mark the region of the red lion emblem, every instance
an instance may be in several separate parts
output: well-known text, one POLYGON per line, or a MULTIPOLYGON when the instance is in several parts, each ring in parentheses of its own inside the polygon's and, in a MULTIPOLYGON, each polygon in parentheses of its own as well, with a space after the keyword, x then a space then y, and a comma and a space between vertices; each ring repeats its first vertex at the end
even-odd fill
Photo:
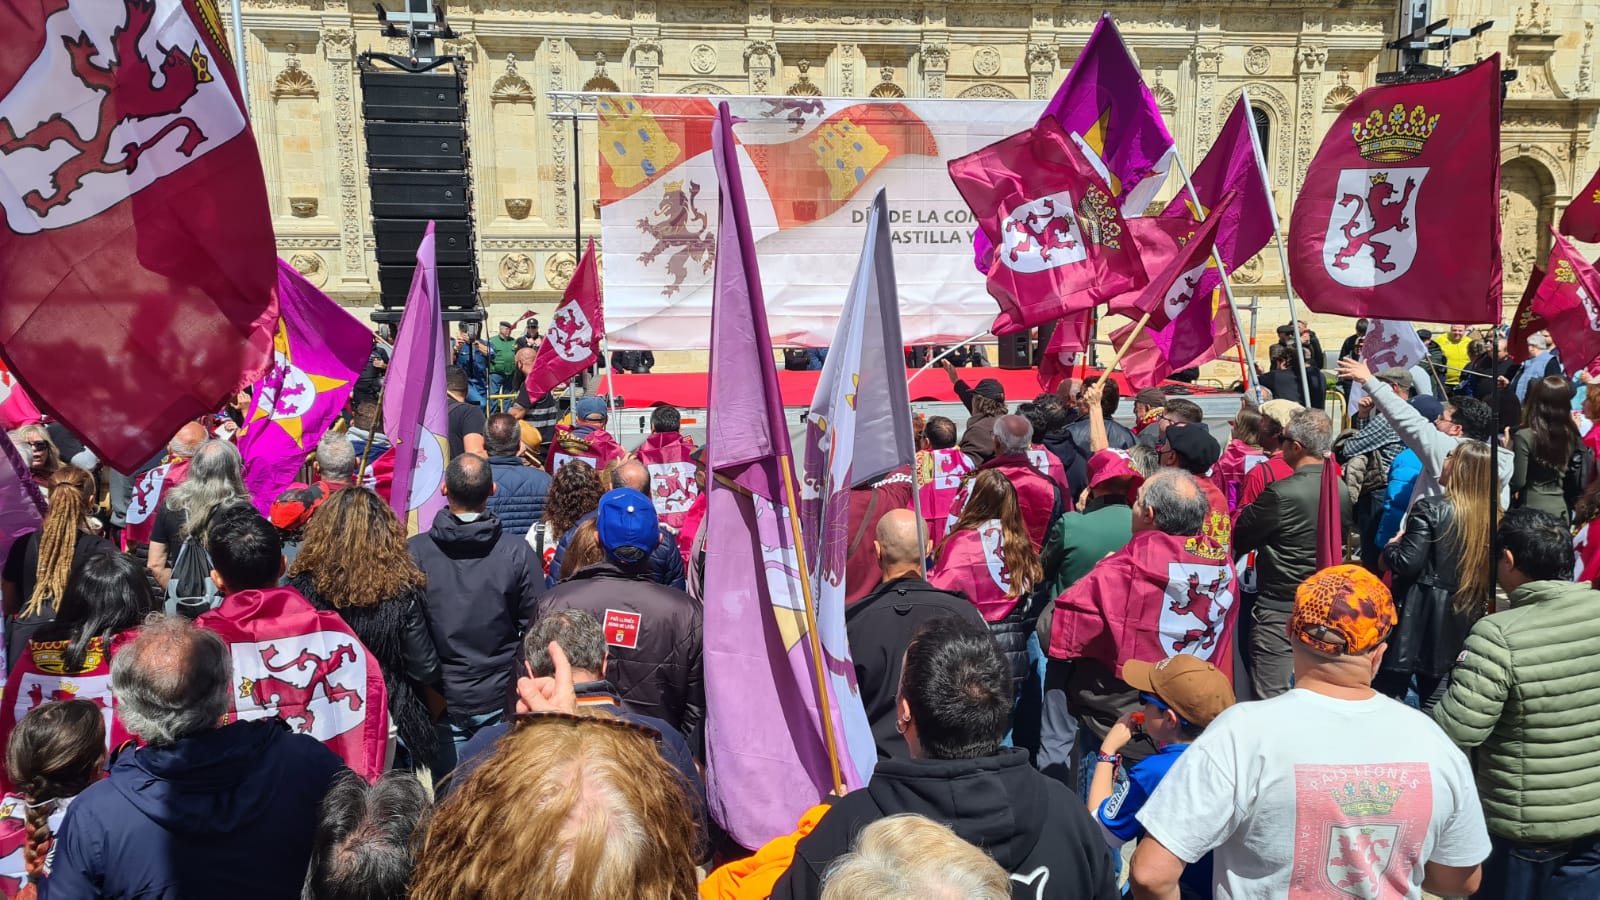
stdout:
POLYGON ((1021 217, 1006 222, 1005 230, 1020 235, 1021 239, 1010 249, 1010 258, 1013 263, 1017 262, 1021 254, 1037 250, 1042 260, 1048 263, 1052 251, 1059 249, 1068 250, 1075 248, 1078 243, 1071 237, 1074 214, 1069 205, 1064 212, 1056 204, 1053 198, 1046 197, 1038 201, 1039 211, 1030 211, 1021 217))
POLYGON ((330 677, 346 661, 355 662, 356 654, 351 644, 342 644, 326 659, 318 656, 309 649, 304 650, 295 658, 282 665, 272 664, 278 653, 276 646, 261 650, 262 663, 270 672, 284 672, 291 669, 302 670, 308 665, 312 666, 311 678, 303 688, 270 675, 254 681, 246 677, 241 684, 240 697, 250 697, 258 706, 296 709, 303 724, 295 729, 302 733, 310 733, 314 724, 314 715, 309 707, 319 690, 332 705, 347 701, 351 712, 362 709, 363 700, 358 690, 343 687, 331 682, 330 677))
POLYGON ((1199 620, 1202 627, 1188 630, 1172 643, 1173 651, 1181 651, 1186 647, 1199 641, 1199 649, 1211 649, 1217 638, 1219 611, 1217 607, 1217 597, 1227 576, 1225 572, 1220 572, 1205 590, 1201 590, 1199 574, 1191 574, 1188 579, 1187 602, 1173 601, 1169 604, 1169 609, 1174 612, 1193 616, 1199 620))
POLYGON ((1385 179, 1372 184, 1365 199, 1354 193, 1346 193, 1338 202, 1341 207, 1356 204, 1349 219, 1340 229, 1345 238, 1345 246, 1334 255, 1331 265, 1348 270, 1350 260, 1363 248, 1371 247, 1374 270, 1391 273, 1396 265, 1387 261, 1392 245, 1376 240, 1374 236, 1391 231, 1406 231, 1410 226, 1410 220, 1403 214, 1416 186, 1415 179, 1407 178, 1404 190, 1398 201, 1394 201, 1395 187, 1385 179), (1374 222, 1372 228, 1359 236, 1353 233, 1359 228, 1363 208, 1374 222))
POLYGON ((666 267, 673 280, 662 289, 663 296, 669 297, 680 289, 688 274, 688 266, 691 261, 699 262, 704 273, 710 273, 714 267, 715 248, 715 231, 711 229, 708 215, 695 207, 695 200, 700 190, 699 184, 691 181, 686 195, 679 182, 670 182, 664 190, 661 201, 650 217, 638 219, 637 228, 655 239, 655 245, 637 258, 640 263, 649 266, 664 252, 671 251, 666 267))
POLYGON ((183 116, 174 119, 145 141, 125 143, 120 149, 120 159, 109 161, 114 130, 123 123, 177 114, 197 92, 199 85, 212 80, 208 62, 198 46, 188 53, 179 48, 155 45, 161 56, 159 86, 157 75, 139 49, 155 16, 155 0, 123 0, 127 20, 113 31, 110 55, 94 45, 86 33, 62 38, 71 59, 72 71, 86 87, 102 94, 95 128, 86 138, 59 112, 28 133, 19 137, 10 121, 0 119, 0 154, 8 155, 24 148, 43 150, 61 141, 77 151, 50 176, 54 192, 48 198, 36 189, 24 197, 25 204, 39 216, 67 203, 89 174, 135 171, 141 155, 181 128, 186 134, 177 151, 189 157, 207 138, 193 119, 183 116), (110 61, 96 64, 96 57, 110 61))
POLYGON ((656 484, 656 495, 664 500, 679 499, 687 499, 691 497, 690 486, 684 482, 681 470, 673 469, 658 477, 656 484))

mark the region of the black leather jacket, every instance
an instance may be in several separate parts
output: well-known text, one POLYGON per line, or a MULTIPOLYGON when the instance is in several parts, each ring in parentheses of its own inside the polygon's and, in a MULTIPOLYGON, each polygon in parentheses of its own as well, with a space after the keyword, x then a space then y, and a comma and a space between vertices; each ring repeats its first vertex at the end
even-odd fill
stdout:
POLYGON ((1436 496, 1420 499, 1407 514, 1402 535, 1382 550, 1382 563, 1393 575, 1393 592, 1399 616, 1382 663, 1381 670, 1399 675, 1417 672, 1439 678, 1452 669, 1474 620, 1471 614, 1456 611, 1455 604, 1462 547, 1453 532, 1454 507, 1446 497, 1436 496))

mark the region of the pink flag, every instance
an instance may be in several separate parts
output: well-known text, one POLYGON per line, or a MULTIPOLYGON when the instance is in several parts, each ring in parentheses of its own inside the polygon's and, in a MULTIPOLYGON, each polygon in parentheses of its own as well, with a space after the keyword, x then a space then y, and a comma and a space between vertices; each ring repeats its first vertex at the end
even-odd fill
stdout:
POLYGON ((11 431, 28 425, 41 423, 44 418, 25 389, 19 384, 13 386, 3 400, 0 400, 0 429, 11 431))
MULTIPOLYGON (((1264 164, 1247 93, 1241 95, 1217 139, 1193 174, 1192 182, 1200 205, 1198 211, 1188 189, 1181 189, 1163 212, 1162 217, 1184 222, 1196 219, 1220 218, 1215 244, 1215 252, 1230 273, 1260 252, 1272 239, 1277 228, 1264 164), (1223 198, 1230 194, 1235 198, 1226 210, 1220 209, 1223 198)), ((1220 273, 1213 267, 1201 285, 1202 293, 1208 293, 1221 282, 1220 273)))
POLYGON ((1148 278, 1110 190, 1079 147, 1054 119, 1044 118, 1036 126, 947 164, 951 178, 976 218, 980 229, 998 248, 987 271, 988 289, 1001 308, 991 330, 997 335, 1016 333, 1094 306, 1098 302, 1144 285, 1148 278))
POLYGON ((1597 171, 1579 193, 1575 195, 1563 214, 1560 223, 1560 232, 1584 243, 1594 243, 1600 240, 1600 171, 1597 171))
POLYGON ((1531 303, 1531 312, 1543 319, 1560 352, 1563 364, 1571 371, 1587 368, 1600 354, 1600 273, 1578 253, 1566 239, 1552 229, 1553 241, 1546 274, 1531 303))
POLYGON ((1007 618, 1020 599, 1011 595, 1012 581, 1003 557, 1004 530, 999 519, 992 519, 973 528, 947 536, 937 550, 937 559, 927 578, 933 586, 949 591, 962 593, 972 602, 986 622, 997 622, 1007 618))
POLYGON ((0 560, 8 553, 12 543, 20 536, 39 529, 46 511, 44 499, 33 480, 27 464, 22 458, 11 441, 0 436, 0 450, 6 459, 0 465, 0 560))
MULTIPOLYGON (((1107 175, 1111 191, 1124 215, 1139 217, 1163 185, 1173 156, 1174 144, 1156 102, 1108 12, 1102 16, 1069 73, 1039 119, 1054 118, 1066 133, 1079 136, 1083 146, 1096 157, 1097 166, 1107 175)), ((980 229, 974 236, 975 263, 980 272, 988 272, 995 241, 980 229)))
POLYGON ((599 346, 604 334, 603 308, 595 252, 595 241, 591 238, 560 304, 556 309, 525 383, 529 398, 535 400, 599 362, 599 346))
POLYGON ((221 606, 196 618, 196 624, 217 633, 229 645, 233 682, 228 722, 279 717, 297 733, 314 736, 343 759, 345 764, 370 782, 382 775, 388 736, 387 694, 380 665, 338 612, 317 609, 293 588, 242 591, 227 596, 221 606))
POLYGON ((1500 320, 1502 282, 1499 202, 1501 82, 1500 57, 1496 56, 1447 77, 1368 88, 1339 114, 1312 160, 1292 211, 1288 241, 1290 273, 1307 306, 1316 313, 1355 317, 1403 315, 1417 321, 1475 324, 1500 320))
POLYGON ((1344 563, 1344 530, 1342 521, 1339 470, 1330 457, 1324 464, 1320 481, 1316 552, 1316 565, 1319 570, 1344 563))
POLYGON ((42 410, 64 423, 103 460, 122 473, 137 470, 184 423, 210 414, 267 370, 277 312, 273 295, 275 246, 267 187, 235 72, 238 49, 226 46, 212 0, 30 0, 0 4, 0 31, 6 35, 7 51, 0 59, 0 160, 0 353, 42 410))
POLYGON ((792 830, 800 814, 835 788, 834 767, 821 713, 826 696, 838 768, 847 791, 863 786, 856 763, 850 759, 839 697, 820 694, 818 672, 849 668, 847 646, 824 647, 819 660, 812 649, 822 638, 810 634, 791 502, 797 502, 791 447, 779 389, 729 107, 723 103, 713 130, 713 159, 721 182, 709 371, 708 482, 703 664, 706 695, 706 776, 710 813, 737 842, 751 849, 792 830))
POLYGON ((1057 322, 1042 354, 1036 375, 1038 382, 1045 391, 1054 391, 1067 378, 1073 365, 1073 358, 1087 350, 1093 338, 1094 315, 1090 309, 1067 315, 1057 322))
MULTIPOLYGON (((1130 315, 1150 313, 1151 317, 1134 348, 1123 358, 1122 369, 1133 383, 1142 387, 1158 383, 1173 372, 1194 364, 1214 350, 1217 334, 1215 326, 1219 305, 1222 316, 1228 314, 1226 307, 1215 303, 1215 291, 1200 293, 1208 271, 1213 272, 1212 253, 1214 243, 1235 202, 1235 194, 1224 196, 1214 212, 1182 246, 1182 250, 1170 260, 1164 270, 1154 275, 1150 283, 1133 302, 1130 315)), ((1126 342, 1134 324, 1115 331, 1112 337, 1119 347, 1126 342)))
POLYGON ((434 224, 430 221, 417 252, 417 264, 385 380, 383 411, 384 428, 393 445, 390 505, 397 517, 415 531, 426 532, 446 503, 440 493, 448 460, 448 428, 445 381, 446 364, 444 331, 436 267, 434 224), (416 523, 408 523, 413 510, 416 515, 416 523))
POLYGON ((371 352, 371 334, 366 327, 280 259, 278 267, 279 322, 274 340, 274 362, 266 377, 257 385, 245 423, 237 438, 244 465, 243 477, 257 507, 264 515, 274 499, 290 485, 308 455, 340 414, 371 352))

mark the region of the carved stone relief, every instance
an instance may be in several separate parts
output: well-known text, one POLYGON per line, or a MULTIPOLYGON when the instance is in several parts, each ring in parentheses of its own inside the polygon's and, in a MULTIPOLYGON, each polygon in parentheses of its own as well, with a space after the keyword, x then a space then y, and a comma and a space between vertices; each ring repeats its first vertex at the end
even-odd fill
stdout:
POLYGON ((527 253, 515 253, 502 256, 498 269, 499 279, 504 289, 518 291, 532 289, 535 282, 534 265, 532 258, 527 253))
POLYGON ((334 110, 340 204, 340 226, 341 278, 344 283, 366 283, 366 257, 363 242, 363 229, 366 219, 362 204, 361 180, 364 175, 357 144, 357 114, 352 75, 355 33, 347 29, 331 28, 322 33, 323 49, 331 75, 334 110))
POLYGON ((1258 76, 1265 74, 1271 66, 1271 54, 1265 47, 1257 45, 1250 48, 1245 52, 1243 64, 1247 73, 1258 76))
POLYGON ((991 77, 999 72, 1001 65, 1001 55, 995 47, 985 46, 977 49, 974 53, 973 62, 974 70, 979 76, 991 77))
POLYGON ((571 281, 577 266, 577 258, 572 252, 558 252, 548 255, 544 268, 545 280, 549 287, 557 292, 564 291, 571 281))
POLYGON ((959 97, 965 99, 1017 99, 1015 94, 1006 88, 990 83, 981 83, 967 88, 960 93, 959 97))
POLYGON ((290 43, 285 46, 286 56, 284 69, 276 76, 271 94, 276 98, 294 97, 313 98, 317 97, 317 88, 311 76, 302 68, 301 61, 297 53, 297 44, 290 43))
POLYGON ((292 254, 289 259, 290 266, 315 287, 321 287, 327 282, 327 273, 324 260, 320 254, 314 252, 305 251, 292 254))
POLYGON ((1543 180, 1534 161, 1518 159, 1503 165, 1501 177, 1501 214, 1503 226, 1502 243, 1503 266, 1508 296, 1516 296, 1525 285, 1535 264, 1539 261, 1541 239, 1546 230, 1550 213, 1547 207, 1543 180))

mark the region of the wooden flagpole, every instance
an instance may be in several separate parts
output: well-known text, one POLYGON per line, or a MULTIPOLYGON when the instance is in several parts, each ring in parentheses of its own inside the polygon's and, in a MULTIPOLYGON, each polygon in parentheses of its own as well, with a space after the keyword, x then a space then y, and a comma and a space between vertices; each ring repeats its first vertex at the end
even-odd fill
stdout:
POLYGON ((1120 364, 1122 360, 1151 318, 1151 312, 1145 312, 1136 323, 1127 340, 1118 348, 1112 360, 1103 370, 1095 384, 1097 388, 1103 386, 1109 376, 1110 372, 1116 369, 1120 364))
POLYGON ((810 577, 810 570, 806 561, 799 513, 797 492, 791 458, 787 454, 778 456, 783 479, 785 507, 788 511, 801 583, 808 638, 818 692, 818 702, 836 795, 843 796, 844 787, 825 674, 825 661, 818 628, 810 577))

